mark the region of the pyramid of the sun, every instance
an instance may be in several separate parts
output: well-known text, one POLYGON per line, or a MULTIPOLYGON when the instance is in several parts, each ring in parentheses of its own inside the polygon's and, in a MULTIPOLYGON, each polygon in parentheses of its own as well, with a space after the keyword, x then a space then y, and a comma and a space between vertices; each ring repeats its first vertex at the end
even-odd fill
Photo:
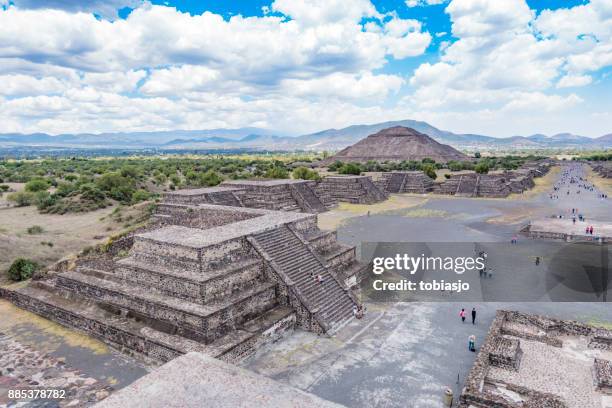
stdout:
POLYGON ((438 162, 447 162, 452 160, 461 161, 469 160, 467 156, 450 146, 439 143, 430 137, 411 128, 397 126, 382 130, 361 140, 355 144, 344 149, 334 156, 324 161, 330 164, 337 160, 344 162, 390 161, 398 161, 411 160, 420 161, 425 158, 430 158, 438 162))

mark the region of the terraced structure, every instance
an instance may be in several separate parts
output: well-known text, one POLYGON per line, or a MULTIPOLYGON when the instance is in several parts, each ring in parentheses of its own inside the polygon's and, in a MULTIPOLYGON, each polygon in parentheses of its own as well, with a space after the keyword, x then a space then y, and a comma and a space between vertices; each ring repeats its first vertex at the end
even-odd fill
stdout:
POLYGON ((235 190, 222 187, 175 192, 167 195, 164 203, 160 204, 148 227, 109 245, 106 254, 80 258, 74 264, 24 286, 0 289, 0 294, 17 305, 60 323, 83 331, 120 349, 144 355, 154 361, 163 362, 191 351, 197 351, 231 362, 237 362, 252 354, 261 345, 274 340, 296 327, 322 334, 332 334, 353 317, 353 306, 360 303, 350 289, 361 279, 363 267, 356 259, 355 248, 338 243, 334 233, 318 230, 316 214, 237 207, 243 198, 235 190), (218 205, 220 201, 235 205, 218 205))

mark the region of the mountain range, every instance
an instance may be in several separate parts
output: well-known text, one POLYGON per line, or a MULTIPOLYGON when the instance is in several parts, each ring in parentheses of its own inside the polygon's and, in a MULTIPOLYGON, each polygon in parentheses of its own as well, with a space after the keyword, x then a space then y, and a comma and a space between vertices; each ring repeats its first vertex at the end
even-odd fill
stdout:
POLYGON ((383 129, 398 126, 408 127, 430 136, 437 141, 464 150, 487 149, 539 149, 546 148, 599 149, 612 148, 612 133, 597 138, 593 138, 567 133, 562 133, 550 136, 539 134, 501 138, 475 134, 459 134, 439 129, 425 122, 412 120, 401 120, 365 125, 354 125, 340 129, 329 129, 314 133, 297 136, 284 136, 281 132, 251 127, 234 129, 186 130, 146 132, 93 133, 51 135, 44 133, 25 134, 13 133, 0 134, 0 147, 112 148, 124 148, 134 149, 155 148, 167 150, 178 149, 219 149, 241 148, 275 150, 339 150, 383 129))

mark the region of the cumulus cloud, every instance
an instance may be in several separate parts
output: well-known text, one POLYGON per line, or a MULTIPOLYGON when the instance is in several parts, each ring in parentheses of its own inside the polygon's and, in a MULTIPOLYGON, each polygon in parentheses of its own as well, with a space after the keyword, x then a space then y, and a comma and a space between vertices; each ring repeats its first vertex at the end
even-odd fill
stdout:
POLYGON ((524 0, 495 1, 491 0, 452 0, 446 9, 452 21, 452 35, 459 38, 443 50, 439 62, 420 64, 408 82, 415 88, 411 98, 412 103, 423 109, 455 109, 459 106, 499 113, 500 117, 505 113, 533 109, 538 111, 549 112, 572 108, 584 100, 576 95, 563 96, 553 94, 556 88, 578 87, 590 84, 593 78, 587 73, 612 63, 609 57, 612 22, 600 8, 605 2, 598 0, 568 9, 544 10, 537 17, 524 0))
POLYGON ((0 131, 76 132, 258 126, 301 132, 358 123, 410 118, 434 121, 436 125, 457 130, 486 131, 502 124, 527 126, 546 125, 545 119, 565 117, 584 102, 582 91, 598 83, 598 71, 612 64, 612 6, 608 0, 592 0, 586 4, 535 13, 524 0, 406 0, 407 7, 444 4, 452 24, 451 33, 438 48, 439 59, 430 58, 411 72, 388 63, 425 54, 433 40, 424 22, 377 9, 369 0, 273 0, 262 17, 223 16, 209 12, 195 15, 138 0, 73 2, 60 0, 42 3, 31 0, 15 0, 10 4, 0 2, 0 70, 0 131), (125 19, 115 18, 118 7, 136 7, 125 19), (462 123, 483 123, 481 130, 461 128, 462 123), (531 117, 534 111, 542 112, 541 123, 531 117))
MULTIPOLYGON (((208 11, 196 16, 168 7, 142 3, 124 19, 101 19, 91 14, 102 2, 91 1, 71 6, 57 0, 44 9, 25 2, 0 10, 0 62, 11 85, 0 92, 10 98, 1 101, 2 117, 16 114, 24 130, 56 129, 62 126, 92 131, 118 126, 123 130, 135 130, 157 126, 168 128, 202 128, 209 124, 232 126, 266 123, 274 127, 291 111, 295 128, 295 117, 309 106, 336 106, 348 111, 360 112, 399 90, 405 81, 401 76, 372 73, 384 66, 390 58, 401 59, 422 54, 431 42, 431 37, 418 21, 380 13, 369 0, 360 0, 348 3, 338 0, 275 0, 264 17, 234 16, 228 19, 208 11), (23 112, 39 111, 37 120, 30 114, 18 116, 15 106, 23 107, 23 112), (38 100, 43 96, 60 99, 38 100), (144 119, 129 118, 132 114, 144 119), (346 104, 356 104, 352 110, 346 104), (35 25, 37 30, 26 29, 35 25)), ((309 117, 309 126, 313 126, 318 117, 309 117)), ((133 2, 126 0, 121 6, 135 6, 133 2)), ((108 7, 116 9, 120 3, 112 2, 108 7)), ((342 117, 336 111, 328 116, 342 117)), ((15 126, 15 120, 2 122, 15 126)))
MULTIPOLYGON (((42 2, 38 0, 13 0, 12 3, 19 8, 28 9, 59 9, 74 12, 87 12, 96 14, 111 19, 117 17, 118 10, 127 7, 134 8, 141 4, 143 0, 81 0, 77 1, 71 0, 46 0, 42 2)), ((8 6, 9 0, 0 0, 0 5, 4 4, 8 6)))

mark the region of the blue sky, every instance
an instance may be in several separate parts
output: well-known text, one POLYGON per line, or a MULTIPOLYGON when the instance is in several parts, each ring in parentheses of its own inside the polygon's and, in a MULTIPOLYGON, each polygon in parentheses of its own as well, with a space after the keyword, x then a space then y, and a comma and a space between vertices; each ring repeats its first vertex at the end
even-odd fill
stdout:
POLYGON ((299 134, 327 128, 402 119, 423 120, 442 129, 499 136, 569 132, 595 137, 612 132, 612 4, 609 0, 363 0, 176 1, 104 0, 0 0, 0 82, 0 132, 40 132, 55 133, 227 128, 257 126, 288 134, 299 134))

